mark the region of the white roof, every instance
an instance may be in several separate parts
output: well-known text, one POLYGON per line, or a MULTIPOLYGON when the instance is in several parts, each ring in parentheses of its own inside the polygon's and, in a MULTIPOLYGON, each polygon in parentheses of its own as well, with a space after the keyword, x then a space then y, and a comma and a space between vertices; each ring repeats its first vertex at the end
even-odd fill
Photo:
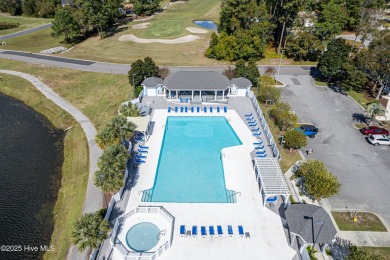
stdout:
POLYGON ((147 116, 139 117, 127 117, 127 120, 135 124, 136 126, 135 132, 136 131, 145 132, 147 131, 150 118, 150 117, 148 114, 147 116))
POLYGON ((255 166, 257 177, 260 182, 262 189, 263 195, 266 197, 278 195, 283 195, 287 196, 290 195, 290 191, 286 182, 286 180, 280 168, 278 160, 275 158, 255 158, 255 166))

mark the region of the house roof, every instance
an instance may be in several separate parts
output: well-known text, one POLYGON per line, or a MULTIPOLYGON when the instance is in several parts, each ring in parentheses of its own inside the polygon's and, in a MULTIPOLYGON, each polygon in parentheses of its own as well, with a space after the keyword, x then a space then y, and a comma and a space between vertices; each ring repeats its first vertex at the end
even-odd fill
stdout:
POLYGON ((213 71, 178 71, 180 72, 171 73, 164 81, 164 86, 171 90, 224 90, 228 88, 231 84, 229 79, 221 73, 213 71))
POLYGON ((238 77, 240 78, 234 78, 231 80, 231 84, 233 84, 237 86, 237 88, 243 88, 245 89, 253 85, 251 81, 246 78, 242 77, 238 77))
POLYGON ((163 79, 156 77, 148 77, 150 78, 146 78, 142 83, 142 85, 146 86, 148 88, 154 88, 158 86, 156 85, 163 84, 163 79))
POLYGON ((305 204, 291 204, 285 212, 286 218, 290 232, 297 234, 308 243, 313 243, 314 241, 318 244, 330 244, 334 238, 337 232, 336 228, 334 227, 333 223, 328 214, 323 208, 315 205, 305 204))

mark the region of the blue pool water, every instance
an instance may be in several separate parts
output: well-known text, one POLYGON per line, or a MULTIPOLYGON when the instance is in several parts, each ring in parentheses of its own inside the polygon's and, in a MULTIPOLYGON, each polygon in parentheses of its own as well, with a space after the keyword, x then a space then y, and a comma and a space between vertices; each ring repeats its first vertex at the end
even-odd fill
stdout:
POLYGON ((143 222, 135 225, 131 227, 128 231, 126 235, 126 241, 128 246, 135 251, 139 252, 143 252, 147 251, 151 249, 158 243, 160 236, 160 231, 158 227, 152 223, 148 222, 143 222))
POLYGON ((168 117, 167 120, 154 186, 151 193, 151 197, 150 201, 157 202, 215 203, 228 203, 228 198, 225 183, 221 154, 221 150, 226 147, 241 145, 242 143, 227 121, 225 117, 168 117))
POLYGON ((193 20, 193 23, 201 27, 203 27, 207 29, 213 30, 217 30, 217 25, 212 21, 199 20, 195 20, 194 22, 193 20))

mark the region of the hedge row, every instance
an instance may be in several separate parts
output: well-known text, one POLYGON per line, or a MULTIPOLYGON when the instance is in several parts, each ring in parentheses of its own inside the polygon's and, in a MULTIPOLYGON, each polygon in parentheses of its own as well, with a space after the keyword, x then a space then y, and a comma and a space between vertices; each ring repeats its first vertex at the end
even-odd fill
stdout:
POLYGON ((0 22, 0 30, 4 30, 18 27, 20 25, 19 23, 11 22, 0 22))

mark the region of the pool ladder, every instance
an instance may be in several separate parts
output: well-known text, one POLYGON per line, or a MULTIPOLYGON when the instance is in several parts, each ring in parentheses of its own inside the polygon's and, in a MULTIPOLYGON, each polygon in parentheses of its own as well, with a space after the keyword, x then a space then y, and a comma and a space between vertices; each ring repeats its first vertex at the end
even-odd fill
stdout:
POLYGON ((164 235, 165 237, 166 232, 165 228, 164 230, 161 230, 158 235, 157 238, 159 240, 162 234, 163 237, 164 235))

